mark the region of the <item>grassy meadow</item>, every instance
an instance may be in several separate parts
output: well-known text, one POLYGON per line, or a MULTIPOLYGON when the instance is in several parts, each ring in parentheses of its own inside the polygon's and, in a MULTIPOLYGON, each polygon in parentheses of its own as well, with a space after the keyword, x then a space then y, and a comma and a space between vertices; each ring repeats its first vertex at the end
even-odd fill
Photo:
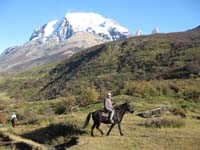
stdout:
MULTIPOLYGON (((0 136, 1 150, 12 149, 16 149, 22 147, 27 147, 30 149, 57 149, 65 147, 69 147, 76 150, 83 149, 87 150, 94 149, 98 150, 105 149, 117 149, 122 150, 126 149, 131 150, 147 150, 145 149, 153 150, 157 149, 164 150, 169 150, 173 149, 180 150, 198 150, 200 146, 200 120, 196 119, 200 115, 199 103, 189 102, 183 99, 160 96, 161 97, 146 97, 146 98, 123 95, 114 96, 113 101, 119 104, 128 101, 130 101, 135 110, 134 114, 127 113, 124 117, 122 124, 122 131, 124 132, 124 136, 120 136, 119 131, 117 126, 114 127, 110 135, 111 136, 102 136, 95 128, 94 133, 96 137, 90 137, 90 130, 92 123, 92 119, 84 132, 80 129, 83 125, 88 113, 95 110, 103 108, 101 102, 96 103, 76 108, 71 111, 63 110, 65 111, 58 111, 58 109, 63 107, 63 99, 59 98, 55 100, 43 101, 34 101, 30 102, 17 100, 8 98, 5 93, 1 93, 0 95, 1 100, 6 99, 4 108, 0 110, 6 117, 6 121, 1 124, 0 131, 0 136), (181 118, 181 116, 167 113, 160 116, 162 117, 176 120, 180 120, 184 123, 179 127, 165 126, 157 127, 153 126, 148 127, 144 125, 148 119, 137 116, 138 113, 149 109, 160 107, 161 106, 167 106, 171 108, 177 108, 177 110, 182 110, 186 114, 186 118, 181 118), (15 128, 11 128, 10 117, 12 111, 16 112, 18 116, 18 126, 15 128), (7 142, 5 137, 10 137, 7 142)), ((110 126, 102 124, 101 129, 106 133, 110 126)))

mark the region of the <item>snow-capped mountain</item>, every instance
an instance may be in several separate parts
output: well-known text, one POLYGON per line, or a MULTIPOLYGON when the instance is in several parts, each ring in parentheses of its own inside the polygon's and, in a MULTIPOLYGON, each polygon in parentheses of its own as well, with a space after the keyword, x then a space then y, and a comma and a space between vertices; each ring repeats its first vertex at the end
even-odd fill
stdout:
POLYGON ((40 27, 34 30, 28 42, 20 46, 7 48, 0 56, 0 72, 9 71, 13 72, 25 70, 34 67, 45 64, 50 62, 57 61, 71 57, 72 55, 89 47, 109 41, 125 38, 131 35, 127 29, 121 26, 115 21, 111 19, 107 19, 100 15, 95 13, 67 13, 62 19, 58 19, 51 21, 40 27))
POLYGON ((51 40, 62 41, 69 38, 77 33, 82 32, 88 32, 94 35, 96 35, 106 40, 110 41, 119 39, 124 38, 131 35, 129 31, 124 27, 120 26, 117 22, 111 19, 107 19, 100 15, 95 13, 67 13, 63 19, 57 20, 50 21, 50 22, 44 25, 40 28, 35 29, 31 36, 30 41, 35 40, 37 40, 41 42, 45 42, 51 40))

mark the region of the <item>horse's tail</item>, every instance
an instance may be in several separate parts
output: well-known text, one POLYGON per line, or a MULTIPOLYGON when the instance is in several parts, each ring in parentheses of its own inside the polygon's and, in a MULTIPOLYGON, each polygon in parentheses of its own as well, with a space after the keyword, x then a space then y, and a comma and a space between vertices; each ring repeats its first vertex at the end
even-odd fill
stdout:
POLYGON ((89 123, 91 115, 93 112, 90 112, 87 116, 85 123, 82 129, 85 129, 89 123))

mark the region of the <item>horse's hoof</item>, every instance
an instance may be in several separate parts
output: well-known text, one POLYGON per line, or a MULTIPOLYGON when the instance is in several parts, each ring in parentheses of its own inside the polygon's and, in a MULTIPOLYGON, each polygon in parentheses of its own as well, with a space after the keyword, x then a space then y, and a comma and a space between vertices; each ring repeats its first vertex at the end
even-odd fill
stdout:
POLYGON ((119 134, 122 136, 124 136, 124 134, 119 134))

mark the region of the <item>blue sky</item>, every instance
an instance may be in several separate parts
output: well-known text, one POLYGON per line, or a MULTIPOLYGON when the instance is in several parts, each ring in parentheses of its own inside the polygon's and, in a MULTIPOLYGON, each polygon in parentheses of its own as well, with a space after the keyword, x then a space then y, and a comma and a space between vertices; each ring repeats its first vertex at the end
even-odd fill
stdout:
POLYGON ((200 25, 200 0, 0 0, 0 53, 4 50, 10 46, 20 45, 28 41, 34 29, 41 26, 46 23, 52 20, 61 18, 68 12, 95 12, 100 14, 107 18, 111 18, 115 20, 130 30, 134 35, 137 29, 141 29, 144 34, 150 34, 152 30, 155 26, 159 27, 161 32, 167 32, 184 31, 195 27, 200 25))

